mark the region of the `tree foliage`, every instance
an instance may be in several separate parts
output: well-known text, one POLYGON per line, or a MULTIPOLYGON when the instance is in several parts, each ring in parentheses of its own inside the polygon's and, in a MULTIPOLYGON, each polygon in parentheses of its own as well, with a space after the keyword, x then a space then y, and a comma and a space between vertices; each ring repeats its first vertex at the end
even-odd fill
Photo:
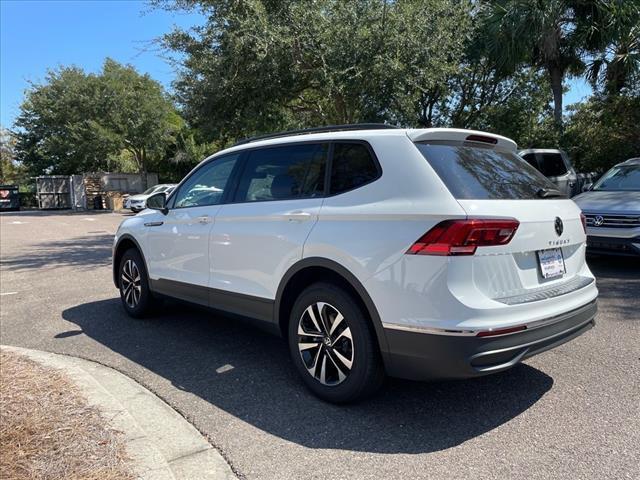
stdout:
POLYGON ((166 50, 174 53, 179 68, 173 98, 168 98, 158 83, 128 67, 107 59, 100 74, 88 74, 74 66, 51 71, 43 83, 30 86, 16 124, 16 157, 30 174, 83 172, 92 170, 157 171, 164 180, 178 180, 204 157, 242 137, 281 130, 343 123, 380 122, 409 127, 447 126, 485 130, 509 136, 522 147, 567 148, 583 168, 603 170, 625 156, 638 155, 640 78, 640 0, 149 0, 153 6, 172 10, 195 9, 204 14, 204 24, 188 29, 174 29, 160 39, 166 50), (596 94, 586 102, 564 110, 562 100, 569 77, 582 76, 590 81, 596 94))
POLYGON ((177 30, 165 36, 164 42, 167 47, 184 55, 184 64, 176 88, 179 100, 189 121, 215 138, 229 138, 290 127, 375 121, 429 125, 432 121, 429 112, 434 91, 443 88, 463 49, 470 24, 470 3, 464 1, 428 0, 421 2, 400 2, 365 0, 283 1, 243 0, 234 2, 208 2, 201 4, 208 15, 206 25, 189 32, 177 30))
POLYGON ((24 167, 16 159, 15 147, 16 143, 15 136, 7 129, 0 127, 0 184, 20 184, 26 182, 27 176, 24 167))
POLYGON ((596 95, 584 103, 573 106, 571 115, 563 141, 565 147, 572 157, 579 168, 587 171, 596 170, 603 171, 620 162, 632 157, 640 156, 640 95, 624 95, 607 97, 602 95, 596 95))
POLYGON ((16 121, 17 157, 33 175, 45 173, 60 174, 119 169, 120 165, 119 158, 122 151, 129 152, 136 171, 146 172, 151 162, 159 161, 167 143, 172 141, 174 133, 181 128, 182 120, 159 84, 146 75, 141 75, 129 66, 124 66, 107 58, 101 74, 88 74, 76 67, 67 67, 49 72, 44 83, 31 85, 21 106, 21 112, 16 121))

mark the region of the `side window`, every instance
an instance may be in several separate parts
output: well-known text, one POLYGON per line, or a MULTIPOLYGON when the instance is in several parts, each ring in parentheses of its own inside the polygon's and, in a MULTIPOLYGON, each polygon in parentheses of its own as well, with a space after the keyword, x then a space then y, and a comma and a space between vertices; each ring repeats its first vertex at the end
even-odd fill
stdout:
POLYGON ((567 169, 561 155, 556 153, 543 153, 541 161, 541 170, 544 175, 548 177, 560 176, 567 173, 567 169))
POLYGON ((324 195, 324 181, 328 148, 328 144, 302 144, 260 149, 249 153, 234 201, 247 202, 316 197, 324 195))
POLYGON ((530 165, 538 170, 539 170, 539 167, 535 157, 535 153, 530 153, 529 154, 525 154, 522 158, 530 165))
POLYGON ((187 180, 180 188, 175 197, 174 208, 182 208, 200 206, 216 205, 220 203, 232 172, 240 154, 231 154, 231 155, 217 159, 203 166, 191 176, 187 180))
POLYGON ((334 147, 334 152, 332 164, 330 190, 330 194, 338 194, 358 187, 374 180, 380 175, 375 161, 371 155, 369 150, 364 144, 358 143, 336 143, 334 147))

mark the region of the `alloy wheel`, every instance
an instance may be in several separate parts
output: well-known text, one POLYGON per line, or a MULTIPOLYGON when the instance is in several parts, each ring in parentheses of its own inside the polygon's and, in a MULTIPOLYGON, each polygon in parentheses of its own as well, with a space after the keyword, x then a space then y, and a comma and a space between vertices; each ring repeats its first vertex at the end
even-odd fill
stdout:
POLYGON ((131 259, 127 259, 122 270, 121 281, 123 296, 126 303, 130 308, 135 308, 138 304, 140 300, 142 292, 141 279, 139 270, 135 262, 131 259))
POLYGON ((334 386, 343 382, 347 377, 352 369, 354 360, 354 347, 351 330, 346 319, 336 308, 327 303, 317 302, 306 308, 298 322, 298 348, 303 362, 309 374, 322 384, 328 386, 334 386))

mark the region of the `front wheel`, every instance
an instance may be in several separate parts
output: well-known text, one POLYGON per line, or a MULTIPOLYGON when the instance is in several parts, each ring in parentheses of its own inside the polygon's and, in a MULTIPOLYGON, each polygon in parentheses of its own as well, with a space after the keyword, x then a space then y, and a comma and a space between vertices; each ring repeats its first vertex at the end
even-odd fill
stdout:
POLYGON ((317 283, 304 290, 295 303, 290 317, 288 335, 291 357, 304 382, 311 391, 324 400, 336 403, 354 402, 370 395, 378 389, 382 383, 384 374, 376 338, 371 323, 358 304, 350 294, 337 286, 325 283, 317 283))
POLYGON ((143 259, 138 251, 132 248, 126 251, 121 258, 118 273, 120 295, 123 306, 129 315, 136 318, 140 318, 150 312, 152 301, 152 296, 149 286, 147 274, 143 259))

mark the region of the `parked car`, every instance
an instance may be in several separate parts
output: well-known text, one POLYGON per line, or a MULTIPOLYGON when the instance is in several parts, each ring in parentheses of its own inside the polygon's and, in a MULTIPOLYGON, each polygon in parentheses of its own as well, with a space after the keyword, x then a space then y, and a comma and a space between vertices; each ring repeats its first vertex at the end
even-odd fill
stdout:
POLYGON ((125 201, 124 207, 137 213, 145 209, 147 200, 151 195, 162 192, 166 195, 170 194, 173 189, 175 188, 176 184, 158 184, 137 195, 129 196, 125 201))
POLYGON ((585 215, 587 224, 587 252, 597 254, 631 255, 636 256, 640 255, 640 158, 633 158, 616 165, 608 171, 593 185, 587 185, 587 191, 574 199, 585 215))
POLYGON ((589 183, 593 182, 594 176, 592 173, 577 173, 572 164, 567 153, 562 150, 554 149, 527 149, 519 152, 520 156, 554 183, 560 191, 571 197, 578 194, 583 191, 583 186, 589 183))
POLYGON ((593 327, 597 293, 595 280, 585 261, 586 230, 579 207, 516 153, 516 144, 508 138, 483 132, 454 129, 396 129, 378 126, 356 125, 293 132, 249 140, 216 154, 199 164, 166 199, 161 193, 147 199, 148 210, 122 221, 114 240, 113 274, 125 311, 134 318, 149 314, 163 295, 250 318, 287 339, 292 361, 305 384, 319 397, 337 403, 357 400, 375 391, 385 375, 417 380, 476 377, 509 369, 526 358, 573 339, 593 327), (207 188, 220 193, 210 196, 192 195, 207 188))

